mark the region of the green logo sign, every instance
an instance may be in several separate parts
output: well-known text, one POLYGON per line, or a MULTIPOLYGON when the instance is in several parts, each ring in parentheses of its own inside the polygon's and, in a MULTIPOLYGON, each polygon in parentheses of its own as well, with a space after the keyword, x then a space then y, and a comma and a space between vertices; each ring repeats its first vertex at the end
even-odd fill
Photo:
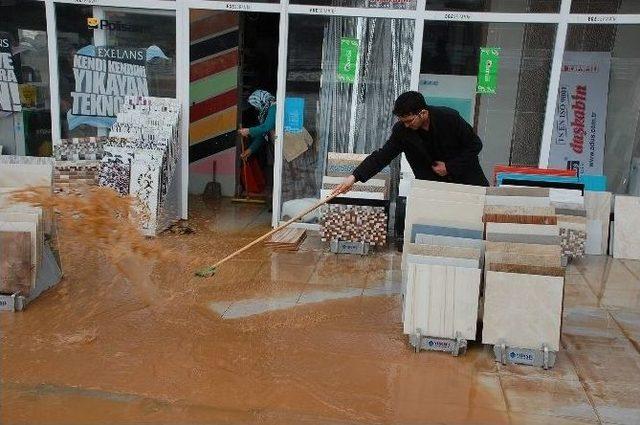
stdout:
POLYGON ((496 92, 499 67, 500 57, 500 48, 495 48, 487 47, 485 48, 481 48, 477 84, 477 93, 484 94, 495 94, 496 92))
POLYGON ((353 83, 355 79, 357 67, 359 50, 359 40, 354 38, 341 38, 340 45, 340 51, 337 74, 338 78, 338 81, 349 83, 353 83))

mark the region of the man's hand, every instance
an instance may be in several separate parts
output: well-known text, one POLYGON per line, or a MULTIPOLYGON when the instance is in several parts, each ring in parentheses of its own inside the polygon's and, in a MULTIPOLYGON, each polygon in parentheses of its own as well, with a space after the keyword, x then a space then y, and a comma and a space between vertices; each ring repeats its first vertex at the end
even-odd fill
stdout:
POLYGON ((349 191, 356 181, 356 179, 353 175, 349 175, 338 187, 334 188, 331 194, 333 195, 337 195, 345 193, 349 191))
POLYGON ((248 137, 249 135, 249 129, 247 128, 240 128, 238 131, 239 134, 244 137, 248 137))
POLYGON ((445 163, 441 161, 435 161, 435 162, 432 166, 432 170, 437 174, 440 176, 445 176, 448 174, 445 163))
POLYGON ((240 156, 240 158, 244 161, 246 161, 252 153, 251 149, 248 148, 242 152, 240 156))

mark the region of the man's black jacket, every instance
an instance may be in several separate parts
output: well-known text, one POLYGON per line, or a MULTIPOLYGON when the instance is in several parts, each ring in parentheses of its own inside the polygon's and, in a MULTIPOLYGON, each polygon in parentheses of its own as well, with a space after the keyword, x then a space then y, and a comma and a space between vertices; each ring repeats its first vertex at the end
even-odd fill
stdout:
POLYGON ((455 183, 483 186, 488 186, 488 182, 479 163, 478 155, 482 148, 482 143, 469 124, 454 110, 449 108, 429 106, 430 125, 429 132, 430 138, 429 142, 436 144, 428 150, 425 140, 420 136, 419 132, 405 127, 403 123, 399 122, 393 127, 392 134, 388 141, 379 149, 372 153, 354 170, 353 174, 357 181, 365 182, 380 171, 403 151, 417 179, 441 181, 455 183), (435 161, 441 161, 445 163, 448 172, 447 176, 442 177, 433 172, 432 165, 435 161), (428 152, 438 152, 440 157, 433 157, 428 152))

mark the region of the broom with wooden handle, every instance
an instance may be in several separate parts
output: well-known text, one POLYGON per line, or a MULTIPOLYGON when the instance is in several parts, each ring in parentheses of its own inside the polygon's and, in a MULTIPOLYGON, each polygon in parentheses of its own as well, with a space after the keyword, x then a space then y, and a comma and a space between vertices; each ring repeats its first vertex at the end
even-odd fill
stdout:
POLYGON ((196 275, 200 277, 209 277, 215 274, 216 270, 220 265, 257 244, 263 241, 275 233, 287 227, 291 224, 318 208, 339 195, 339 193, 335 193, 320 201, 301 213, 292 218, 283 224, 279 226, 236 251, 211 266, 206 267, 196 272, 196 275))

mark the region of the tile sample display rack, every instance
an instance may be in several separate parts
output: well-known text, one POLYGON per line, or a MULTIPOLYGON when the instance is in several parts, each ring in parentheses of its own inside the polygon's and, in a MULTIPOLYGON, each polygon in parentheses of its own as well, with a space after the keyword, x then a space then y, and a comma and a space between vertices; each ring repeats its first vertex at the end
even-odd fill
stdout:
POLYGON ((553 188, 532 188, 502 186, 488 190, 495 199, 486 209, 484 216, 486 231, 484 306, 482 343, 493 345, 497 361, 504 364, 511 363, 547 368, 553 367, 559 348, 564 280, 562 240, 558 230, 560 223, 557 204, 573 200, 583 194, 570 192, 558 192, 553 188))
POLYGON ((467 341, 476 339, 476 331, 481 274, 482 254, 484 248, 482 215, 485 201, 485 189, 471 186, 412 180, 407 199, 403 244, 403 327, 410 344, 417 353, 423 350, 446 352, 456 356, 466 353, 467 341))
MULTIPOLYGON (((389 207, 390 169, 387 167, 378 174, 366 182, 356 182, 349 193, 342 194, 328 202, 320 211, 321 239, 328 244, 329 251, 338 254, 347 254, 366 255, 376 247, 386 245, 388 229, 389 207)), ((367 155, 361 154, 329 152, 320 193, 320 198, 326 198, 336 186, 349 176, 367 155)))
POLYGON ((8 239, 3 241, 9 246, 0 246, 0 281, 3 293, 0 293, 0 311, 20 311, 45 291, 58 283, 62 277, 62 269, 56 244, 57 234, 53 211, 42 207, 15 202, 11 197, 11 192, 35 186, 49 188, 52 194, 54 159, 48 158, 13 156, 0 156, 0 231, 4 235, 21 233, 29 235, 26 239, 25 252, 15 251, 17 239, 8 239), (26 264, 28 268, 17 268, 26 264))

